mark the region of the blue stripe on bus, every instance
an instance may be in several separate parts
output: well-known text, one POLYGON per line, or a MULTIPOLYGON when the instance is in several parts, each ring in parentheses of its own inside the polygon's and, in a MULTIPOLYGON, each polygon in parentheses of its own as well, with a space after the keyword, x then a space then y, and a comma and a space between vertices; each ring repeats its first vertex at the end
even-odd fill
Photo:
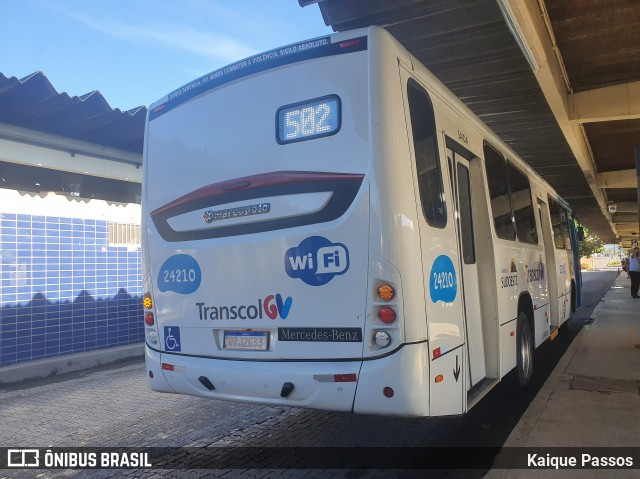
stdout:
POLYGON ((306 60, 367 50, 367 40, 366 36, 331 43, 331 37, 328 36, 276 49, 256 55, 221 68, 201 77, 169 94, 167 101, 151 109, 149 113, 149 122, 187 101, 210 90, 243 77, 281 66, 306 60))

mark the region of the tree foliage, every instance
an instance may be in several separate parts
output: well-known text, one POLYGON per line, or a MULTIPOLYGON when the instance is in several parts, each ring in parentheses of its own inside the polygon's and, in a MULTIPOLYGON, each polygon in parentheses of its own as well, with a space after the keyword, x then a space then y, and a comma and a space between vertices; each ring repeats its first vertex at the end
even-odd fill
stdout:
POLYGON ((596 253, 600 253, 604 251, 604 244, 601 239, 590 231, 584 228, 585 231, 584 240, 579 242, 579 251, 580 257, 591 257, 592 254, 596 253))

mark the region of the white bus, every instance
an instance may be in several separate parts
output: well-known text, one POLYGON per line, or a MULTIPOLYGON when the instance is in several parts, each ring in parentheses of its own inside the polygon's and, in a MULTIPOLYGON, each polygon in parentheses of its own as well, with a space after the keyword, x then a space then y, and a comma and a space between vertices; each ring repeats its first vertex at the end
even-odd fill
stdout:
POLYGON ((210 398, 361 413, 425 417, 465 413, 515 367, 523 386, 532 378, 534 348, 553 336, 578 305, 578 265, 574 262, 575 236, 567 206, 556 193, 383 28, 371 27, 294 44, 231 64, 176 90, 150 107, 146 129, 143 183, 143 233, 147 380, 152 390, 210 398))

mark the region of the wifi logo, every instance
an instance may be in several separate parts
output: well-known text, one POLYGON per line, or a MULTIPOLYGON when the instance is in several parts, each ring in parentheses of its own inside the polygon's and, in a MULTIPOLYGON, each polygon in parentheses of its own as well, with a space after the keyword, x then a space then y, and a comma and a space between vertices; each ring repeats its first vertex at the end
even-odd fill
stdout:
POLYGON ((349 253, 347 247, 340 243, 333 243, 324 237, 315 236, 304 239, 297 247, 288 249, 285 255, 285 270, 288 276, 299 279, 311 286, 320 286, 326 284, 336 276, 346 273, 349 268, 349 253))

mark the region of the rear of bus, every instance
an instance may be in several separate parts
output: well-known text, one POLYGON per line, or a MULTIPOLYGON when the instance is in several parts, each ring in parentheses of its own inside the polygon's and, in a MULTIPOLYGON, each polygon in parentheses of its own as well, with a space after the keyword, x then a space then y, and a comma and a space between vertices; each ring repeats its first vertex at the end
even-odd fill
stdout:
POLYGON ((368 296, 370 187, 367 175, 371 161, 369 110, 367 32, 363 30, 354 37, 335 35, 282 48, 244 60, 207 75, 165 97, 150 108, 146 133, 143 190, 144 271, 147 378, 152 390, 231 400, 352 411, 362 361, 368 296))

